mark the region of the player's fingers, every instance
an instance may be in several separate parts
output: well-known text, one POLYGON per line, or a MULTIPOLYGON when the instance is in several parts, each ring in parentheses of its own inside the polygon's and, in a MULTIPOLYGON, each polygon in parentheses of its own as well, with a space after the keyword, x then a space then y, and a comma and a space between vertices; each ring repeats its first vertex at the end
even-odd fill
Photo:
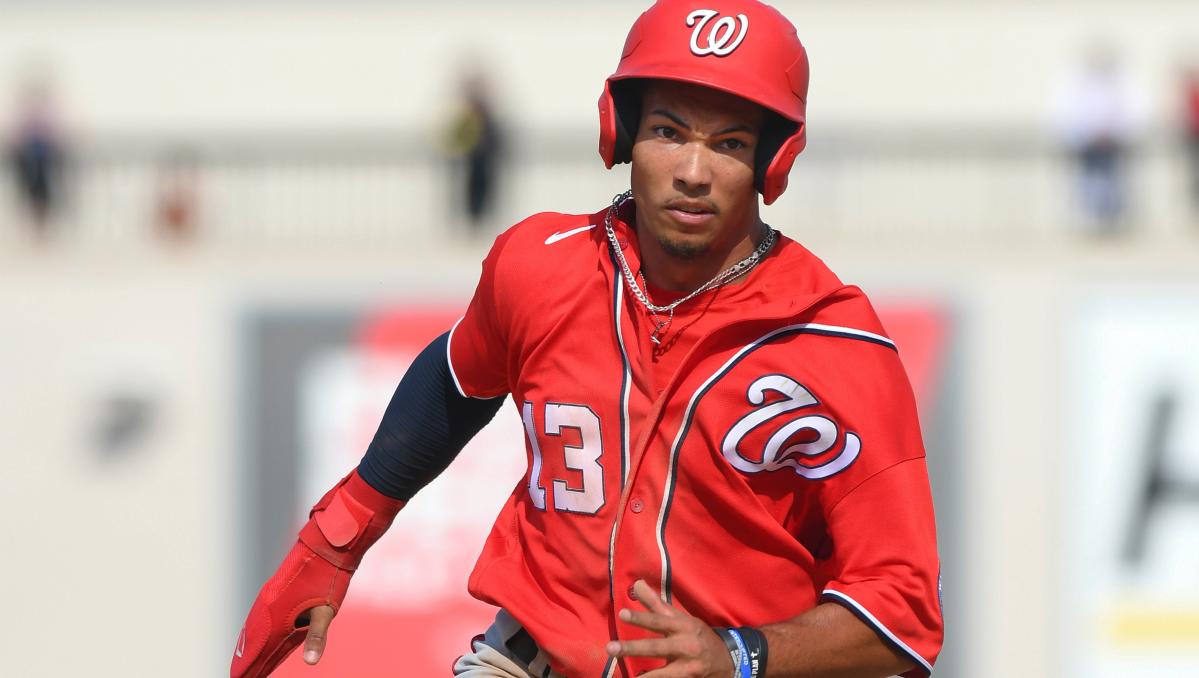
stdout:
POLYGON ((685 621, 677 616, 669 616, 652 612, 627 609, 621 609, 618 616, 621 620, 664 635, 685 630, 685 621))
POLYGON ((677 613, 675 609, 665 602, 644 580, 639 579, 634 582, 633 589, 634 596, 651 612, 667 616, 671 616, 677 613))
POLYGON ((610 656, 654 657, 671 659, 679 654, 676 644, 672 639, 666 638, 646 639, 622 641, 610 641, 605 648, 610 656))
MULTIPOLYGON (((306 617, 309 627, 304 643, 304 651, 303 658, 305 662, 311 665, 317 663, 323 654, 328 636, 328 629, 335 614, 334 608, 327 605, 321 605, 307 610, 306 617)), ((302 626, 306 618, 297 619, 297 626, 302 626)))

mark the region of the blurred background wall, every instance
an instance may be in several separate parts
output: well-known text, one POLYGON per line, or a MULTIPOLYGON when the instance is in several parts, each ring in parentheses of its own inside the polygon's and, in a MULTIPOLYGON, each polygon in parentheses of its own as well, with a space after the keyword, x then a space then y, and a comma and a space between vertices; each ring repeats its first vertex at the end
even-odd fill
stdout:
MULTIPOLYGON (((247 607, 314 499, 358 459, 407 361, 463 309, 492 236, 533 211, 595 212, 627 185, 627 166, 606 172, 596 154, 595 101, 641 2, 167 2, 0 1, 0 385, 4 565, 16 610, 0 623, 6 676, 221 675, 247 607)), ((942 542, 948 636, 938 676, 1193 676, 1199 660, 1199 164, 1199 4, 1179 1, 844 1, 775 2, 795 22, 812 58, 808 146, 767 221, 810 247, 877 301, 919 388, 942 542)), ((328 664, 288 675, 438 675, 486 620, 487 610, 464 599, 465 577, 497 507, 523 471, 519 424, 510 410, 404 513, 354 586, 360 613, 337 620, 328 664)))

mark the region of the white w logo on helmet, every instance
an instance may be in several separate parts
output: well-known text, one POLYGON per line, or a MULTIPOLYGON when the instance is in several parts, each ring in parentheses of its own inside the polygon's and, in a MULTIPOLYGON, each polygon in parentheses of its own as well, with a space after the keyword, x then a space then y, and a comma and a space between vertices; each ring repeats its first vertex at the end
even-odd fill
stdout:
POLYGON ((719 13, 715 10, 705 9, 696 9, 687 16, 687 26, 694 26, 690 44, 691 52, 698 56, 712 55, 725 56, 731 53, 740 45, 746 34, 748 27, 748 17, 744 14, 737 14, 735 18, 727 15, 714 23, 706 33, 706 46, 700 46, 700 37, 709 21, 719 13), (737 31, 738 23, 741 28, 737 31))

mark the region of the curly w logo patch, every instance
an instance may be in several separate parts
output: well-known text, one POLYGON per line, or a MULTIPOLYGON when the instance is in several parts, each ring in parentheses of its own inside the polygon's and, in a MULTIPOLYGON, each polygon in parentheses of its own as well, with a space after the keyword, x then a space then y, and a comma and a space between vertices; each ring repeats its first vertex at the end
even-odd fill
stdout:
POLYGON ((818 399, 803 385, 786 375, 772 374, 757 378, 747 389, 747 401, 756 408, 738 420, 726 434, 721 444, 723 456, 735 468, 745 473, 757 473, 789 468, 802 477, 817 480, 832 476, 844 470, 856 460, 861 450, 861 439, 855 434, 847 431, 843 436, 837 423, 823 415, 792 416, 819 404, 818 399), (761 450, 741 450, 744 439, 754 429, 770 424, 778 426, 761 450), (839 451, 835 451, 843 438, 844 442, 839 451))

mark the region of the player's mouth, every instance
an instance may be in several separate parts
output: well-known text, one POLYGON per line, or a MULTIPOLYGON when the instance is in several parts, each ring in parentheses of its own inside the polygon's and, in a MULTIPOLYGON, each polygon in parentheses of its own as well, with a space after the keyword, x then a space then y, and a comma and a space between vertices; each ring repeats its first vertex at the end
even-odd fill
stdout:
POLYGON ((714 205, 706 201, 686 199, 669 201, 665 207, 666 212, 677 222, 683 225, 694 226, 704 225, 716 216, 717 211, 714 205))

